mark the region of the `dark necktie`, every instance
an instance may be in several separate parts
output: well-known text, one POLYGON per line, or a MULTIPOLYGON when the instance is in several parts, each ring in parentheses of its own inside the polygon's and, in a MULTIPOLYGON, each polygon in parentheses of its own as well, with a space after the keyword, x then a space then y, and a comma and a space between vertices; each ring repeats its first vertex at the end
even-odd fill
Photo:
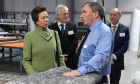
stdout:
POLYGON ((82 46, 83 48, 84 43, 86 40, 90 31, 90 29, 89 29, 86 34, 80 45, 77 53, 78 58, 81 52, 82 46))
POLYGON ((62 24, 60 24, 61 28, 61 33, 63 36, 64 32, 64 25, 62 24))

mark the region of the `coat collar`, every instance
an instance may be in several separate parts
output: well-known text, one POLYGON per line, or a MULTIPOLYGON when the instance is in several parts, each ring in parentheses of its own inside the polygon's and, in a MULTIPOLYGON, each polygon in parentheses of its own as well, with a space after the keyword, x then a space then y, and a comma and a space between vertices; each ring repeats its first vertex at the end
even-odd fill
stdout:
POLYGON ((40 36, 48 41, 52 38, 53 35, 50 33, 52 31, 48 28, 46 28, 46 31, 44 31, 40 30, 37 26, 35 29, 35 31, 36 33, 40 35, 40 36))

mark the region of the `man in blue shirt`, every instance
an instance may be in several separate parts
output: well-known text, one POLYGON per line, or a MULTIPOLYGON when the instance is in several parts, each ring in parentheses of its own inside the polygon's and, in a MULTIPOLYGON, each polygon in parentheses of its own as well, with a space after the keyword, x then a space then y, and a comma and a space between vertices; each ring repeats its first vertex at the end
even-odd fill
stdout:
POLYGON ((79 56, 78 67, 78 69, 67 73, 64 73, 63 76, 69 76, 71 77, 85 75, 87 73, 94 72, 92 71, 97 71, 101 73, 103 77, 102 78, 101 83, 108 83, 107 75, 110 74, 111 70, 111 57, 113 49, 114 37, 112 30, 105 24, 103 23, 101 19, 103 19, 104 15, 104 11, 101 5, 97 2, 88 2, 86 3, 85 3, 82 9, 82 13, 81 17, 84 25, 88 26, 90 31, 88 35, 86 40, 85 41, 83 46, 82 47, 81 52, 79 56))

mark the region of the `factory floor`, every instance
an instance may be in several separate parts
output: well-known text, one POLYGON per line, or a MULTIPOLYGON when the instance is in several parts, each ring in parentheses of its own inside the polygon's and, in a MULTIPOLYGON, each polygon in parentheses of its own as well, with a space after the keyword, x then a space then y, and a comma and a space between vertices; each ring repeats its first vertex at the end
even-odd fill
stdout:
MULTIPOLYGON (((125 70, 122 71, 122 75, 121 77, 120 84, 132 84, 131 82, 131 80, 132 82, 131 77, 134 72, 136 72, 136 70, 140 69, 140 58, 137 57, 137 52, 129 51, 128 50, 125 54, 125 59, 124 57, 125 63, 125 70)), ((24 75, 20 75, 19 73, 21 72, 19 72, 20 68, 19 65, 20 67, 20 61, 19 63, 20 58, 18 57, 14 57, 13 60, 13 64, 11 67, 9 64, 9 59, 1 60, 0 61, 0 74, 4 73, 6 73, 10 75, 11 74, 18 74, 16 75, 12 75, 12 77, 16 76, 15 79, 21 77, 21 76, 25 76, 27 75, 24 69, 24 72, 23 70, 24 75)), ((2 77, 1 75, 0 75, 0 80, 2 80, 1 76, 2 77)), ((1 54, 0 57, 1 59, 1 54)), ((2 84, 1 82, 0 84, 2 84)), ((5 79, 6 81, 6 78, 5 79)))

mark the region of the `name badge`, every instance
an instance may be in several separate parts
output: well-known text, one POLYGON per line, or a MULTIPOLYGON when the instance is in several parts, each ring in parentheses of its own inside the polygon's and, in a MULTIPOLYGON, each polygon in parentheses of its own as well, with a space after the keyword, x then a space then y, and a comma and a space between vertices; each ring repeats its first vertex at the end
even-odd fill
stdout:
POLYGON ((86 48, 89 46, 85 44, 83 47, 86 48))
POLYGON ((69 31, 68 30, 68 35, 70 35, 74 34, 73 30, 69 31))
POLYGON ((120 33, 120 37, 125 37, 125 33, 120 33))

